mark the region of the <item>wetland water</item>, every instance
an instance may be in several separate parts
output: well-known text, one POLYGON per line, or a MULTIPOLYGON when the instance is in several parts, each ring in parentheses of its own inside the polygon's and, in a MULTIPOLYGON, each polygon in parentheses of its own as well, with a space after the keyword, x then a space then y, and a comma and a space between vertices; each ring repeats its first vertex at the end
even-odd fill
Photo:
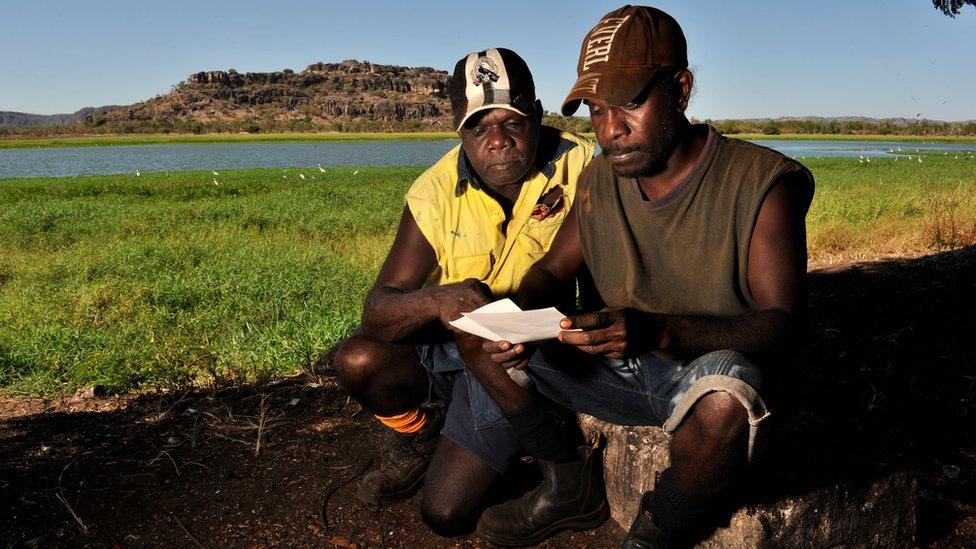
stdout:
MULTIPOLYGON (((186 144, 60 148, 0 149, 0 178, 81 176, 144 172, 160 172, 270 167, 328 166, 429 166, 456 144, 457 140, 431 141, 301 142, 186 144)), ((760 140, 755 142, 775 149, 791 157, 891 157, 890 149, 910 154, 918 150, 974 151, 976 145, 952 143, 918 143, 870 141, 792 140, 760 140)))

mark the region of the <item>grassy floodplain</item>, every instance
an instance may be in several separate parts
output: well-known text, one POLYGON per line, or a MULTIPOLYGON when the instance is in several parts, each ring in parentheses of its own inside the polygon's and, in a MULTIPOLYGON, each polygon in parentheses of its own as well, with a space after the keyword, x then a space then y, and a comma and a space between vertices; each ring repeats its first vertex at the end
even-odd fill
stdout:
POLYGON ((136 135, 102 135, 71 137, 29 138, 14 138, 0 140, 0 149, 25 148, 119 146, 161 144, 228 143, 271 142, 324 142, 347 141, 424 141, 450 139, 457 139, 457 134, 452 132, 367 133, 332 133, 220 134, 158 134, 136 135))
MULTIPOLYGON (((322 174, 317 168, 266 169, 223 171, 216 186, 210 172, 0 180, 0 330, 0 390, 13 394, 48 395, 72 391, 81 385, 102 384, 112 391, 193 384, 253 381, 305 367, 357 323, 362 300, 392 240, 404 192, 422 167, 331 169, 322 174)), ((810 260, 819 262, 921 254, 976 243, 976 158, 933 153, 917 156, 859 162, 857 158, 804 160, 817 177, 817 194, 808 217, 810 260)))

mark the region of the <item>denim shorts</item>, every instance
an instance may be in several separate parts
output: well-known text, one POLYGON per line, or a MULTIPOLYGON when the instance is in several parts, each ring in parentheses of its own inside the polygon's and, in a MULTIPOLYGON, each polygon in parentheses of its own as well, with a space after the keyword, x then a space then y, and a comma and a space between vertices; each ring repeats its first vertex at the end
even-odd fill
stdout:
POLYGON ((512 458, 519 453, 521 446, 511 426, 504 418, 501 411, 482 386, 469 371, 454 342, 446 342, 416 345, 421 363, 428 372, 430 380, 430 389, 427 404, 437 400, 449 401, 445 423, 440 434, 452 440, 480 458, 499 473, 505 473, 512 458))
POLYGON ((713 351, 688 361, 663 359, 652 353, 623 360, 618 360, 585 354, 570 347, 553 342, 542 345, 529 362, 528 371, 540 392, 559 404, 575 411, 585 413, 607 422, 620 425, 648 425, 659 426, 670 435, 677 428, 697 401, 710 392, 725 391, 734 396, 747 410, 750 427, 749 440, 749 460, 755 460, 762 451, 767 428, 762 426, 770 414, 762 397, 763 381, 760 368, 742 353, 728 350, 713 351))
MULTIPOLYGON (((674 431, 699 399, 711 392, 726 391, 738 399, 748 412, 750 426, 749 459, 754 460, 762 448, 766 430, 761 428, 770 414, 761 396, 762 378, 759 367, 742 354, 734 351, 714 351, 689 361, 667 360, 650 353, 622 361, 587 355, 567 346, 553 342, 542 345, 533 355, 526 370, 541 393, 559 405, 619 425, 660 425, 668 434, 674 431)), ((522 448, 513 430, 486 391, 468 370, 454 342, 417 345, 421 363, 430 375, 430 393, 427 401, 449 400, 446 421, 441 433, 480 458, 500 473, 504 473, 510 461, 522 448)))

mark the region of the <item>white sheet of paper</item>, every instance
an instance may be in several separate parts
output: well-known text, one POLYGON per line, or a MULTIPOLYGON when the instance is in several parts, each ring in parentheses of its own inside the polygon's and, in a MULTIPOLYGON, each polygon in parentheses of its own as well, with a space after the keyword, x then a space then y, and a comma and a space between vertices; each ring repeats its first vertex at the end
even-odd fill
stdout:
POLYGON ((516 344, 547 339, 556 337, 561 330, 558 322, 566 316, 553 307, 545 309, 523 311, 509 299, 503 299, 484 306, 469 313, 463 313, 463 317, 452 322, 452 326, 469 333, 494 341, 506 340, 516 344))

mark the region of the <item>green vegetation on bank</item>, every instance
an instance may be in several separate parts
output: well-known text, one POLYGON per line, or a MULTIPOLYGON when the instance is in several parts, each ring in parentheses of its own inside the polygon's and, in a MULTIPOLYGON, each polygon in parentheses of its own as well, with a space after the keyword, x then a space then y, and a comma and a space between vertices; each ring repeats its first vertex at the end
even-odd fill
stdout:
MULTIPOLYGON (((222 171, 216 186, 210 172, 0 180, 0 330, 0 385, 6 393, 44 395, 70 392, 82 385, 101 384, 111 391, 259 380, 305 367, 357 324, 362 300, 390 244, 406 188, 423 168, 355 168, 222 171)), ((810 255, 814 262, 933 252, 976 243, 976 160, 938 153, 917 157, 859 162, 857 158, 805 160, 817 177, 818 191, 808 218, 810 255)))
POLYGON ((268 142, 322 142, 345 141, 425 141, 451 139, 457 139, 457 134, 452 132, 371 133, 332 133, 223 134, 160 134, 138 135, 100 135, 77 137, 24 138, 0 140, 0 149, 21 148, 74 147, 142 145, 155 144, 268 142))
MULTIPOLYGON (((372 133, 332 133, 224 134, 162 134, 140 135, 99 135, 91 136, 0 139, 0 149, 73 147, 122 146, 160 144, 285 142, 422 141, 457 139, 457 134, 452 132, 372 133)), ((976 143, 976 136, 835 135, 799 134, 766 135, 762 134, 733 134, 729 136, 751 140, 812 140, 869 141, 963 143, 976 143)), ((593 138, 592 128, 582 134, 593 138)))

